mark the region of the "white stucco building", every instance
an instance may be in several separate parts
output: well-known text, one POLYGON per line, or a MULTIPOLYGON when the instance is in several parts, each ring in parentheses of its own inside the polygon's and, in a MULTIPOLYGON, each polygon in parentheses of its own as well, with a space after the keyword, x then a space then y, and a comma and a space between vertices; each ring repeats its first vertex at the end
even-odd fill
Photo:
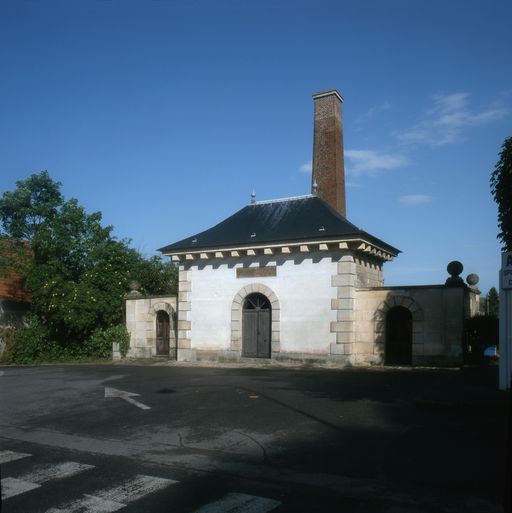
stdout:
POLYGON ((177 298, 144 298, 135 296, 127 299, 127 325, 131 335, 130 356, 149 356, 159 354, 190 361, 198 359, 233 360, 253 358, 330 360, 344 364, 408 364, 457 363, 462 360, 464 320, 477 309, 477 293, 453 274, 447 285, 407 287, 383 287, 383 264, 398 255, 398 249, 350 223, 346 218, 341 111, 342 99, 337 91, 326 91, 315 95, 312 195, 267 201, 254 201, 214 227, 160 249, 179 266, 179 290, 177 298))

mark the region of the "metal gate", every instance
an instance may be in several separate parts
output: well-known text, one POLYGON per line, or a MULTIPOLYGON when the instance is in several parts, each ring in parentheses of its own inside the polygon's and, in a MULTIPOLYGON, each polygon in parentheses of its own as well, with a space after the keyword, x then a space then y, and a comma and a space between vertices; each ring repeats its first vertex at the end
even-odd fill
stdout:
POLYGON ((242 329, 242 356, 246 357, 263 358, 270 358, 271 354, 271 306, 269 300, 262 294, 256 293, 248 295, 243 306, 242 329))

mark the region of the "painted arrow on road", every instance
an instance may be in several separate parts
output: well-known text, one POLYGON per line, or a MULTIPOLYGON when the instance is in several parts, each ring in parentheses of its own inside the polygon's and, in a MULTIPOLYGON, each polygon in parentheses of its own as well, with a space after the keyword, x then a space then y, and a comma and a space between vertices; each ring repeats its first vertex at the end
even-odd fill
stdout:
POLYGON ((152 408, 132 398, 135 397, 140 396, 140 394, 125 391, 110 387, 105 387, 105 398, 110 397, 117 397, 123 399, 128 402, 144 410, 148 410, 152 408))

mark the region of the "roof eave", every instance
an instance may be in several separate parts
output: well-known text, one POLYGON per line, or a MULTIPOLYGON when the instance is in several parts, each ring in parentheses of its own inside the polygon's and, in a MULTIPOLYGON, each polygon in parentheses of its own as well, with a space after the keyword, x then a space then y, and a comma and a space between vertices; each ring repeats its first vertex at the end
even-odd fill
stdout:
POLYGON ((384 261, 391 260, 398 255, 401 251, 380 241, 376 241, 371 237, 353 236, 355 237, 341 237, 318 239, 279 241, 265 243, 222 245, 213 247, 193 248, 184 248, 173 250, 163 251, 163 255, 171 257, 173 261, 189 260, 231 257, 252 256, 259 254, 275 255, 275 250, 281 249, 281 253, 320 251, 337 250, 352 250, 365 253, 384 261))

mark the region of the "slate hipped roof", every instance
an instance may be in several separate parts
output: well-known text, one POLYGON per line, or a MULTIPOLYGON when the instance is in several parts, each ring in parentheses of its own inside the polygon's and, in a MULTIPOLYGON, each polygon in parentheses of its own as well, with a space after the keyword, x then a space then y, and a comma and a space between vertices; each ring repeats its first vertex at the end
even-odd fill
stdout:
POLYGON ((300 197, 256 202, 248 205, 215 226, 197 234, 159 249, 163 253, 169 254, 218 248, 227 248, 306 241, 338 239, 363 239, 396 256, 401 251, 358 228, 317 196, 309 195, 300 197))

